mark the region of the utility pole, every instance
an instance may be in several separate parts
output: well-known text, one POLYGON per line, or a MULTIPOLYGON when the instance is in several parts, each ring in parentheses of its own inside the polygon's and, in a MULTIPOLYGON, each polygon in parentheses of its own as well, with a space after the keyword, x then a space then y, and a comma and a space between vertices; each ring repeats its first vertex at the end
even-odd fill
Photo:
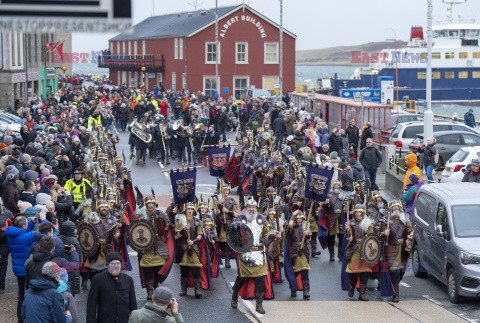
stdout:
POLYGON ((218 0, 216 0, 215 3, 215 70, 216 74, 215 79, 215 86, 218 93, 220 95, 219 91, 220 93, 218 78, 219 78, 218 71, 219 46, 218 37, 218 0))
POLYGON ((28 38, 26 33, 25 32, 23 36, 24 46, 23 45, 24 52, 24 56, 25 74, 25 106, 27 106, 28 102, 28 38))
POLYGON ((426 98, 424 114, 424 144, 427 145, 427 138, 433 137, 433 113, 431 109, 432 91, 432 29, 433 9, 432 0, 428 0, 427 21, 427 53, 428 59, 427 63, 426 88, 426 98))
POLYGON ((280 97, 284 96, 283 95, 283 0, 279 0, 280 2, 280 42, 279 65, 280 63, 279 70, 279 74, 280 97))

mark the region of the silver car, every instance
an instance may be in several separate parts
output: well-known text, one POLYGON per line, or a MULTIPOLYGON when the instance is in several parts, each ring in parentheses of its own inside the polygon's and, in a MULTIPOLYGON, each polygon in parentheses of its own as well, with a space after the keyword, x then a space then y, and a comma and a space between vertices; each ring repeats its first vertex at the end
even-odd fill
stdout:
POLYGON ((449 299, 453 303, 461 303, 465 297, 480 297, 480 185, 476 183, 441 183, 421 186, 414 203, 412 215, 412 223, 414 227, 414 243, 412 251, 412 266, 416 277, 425 277, 430 273, 447 286, 449 299))

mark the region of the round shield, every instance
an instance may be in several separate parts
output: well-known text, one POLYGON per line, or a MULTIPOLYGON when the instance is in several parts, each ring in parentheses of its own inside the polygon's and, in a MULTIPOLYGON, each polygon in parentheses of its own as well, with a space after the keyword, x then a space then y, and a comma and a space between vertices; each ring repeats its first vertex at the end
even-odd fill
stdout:
POLYGON ((239 253, 243 253, 251 251, 253 246, 254 238, 253 234, 250 228, 246 224, 242 223, 235 223, 228 226, 226 233, 227 238, 227 242, 231 249, 239 253))
POLYGON ((78 240, 82 250, 82 252, 85 256, 90 257, 96 255, 99 249, 99 241, 98 234, 93 225, 85 222, 82 222, 78 227, 77 232, 78 236, 78 240))
POLYGON ((363 240, 360 247, 361 258, 363 262, 370 264, 380 261, 382 253, 383 248, 382 247, 382 242, 379 237, 379 236, 373 233, 369 233, 363 240))
POLYGON ((155 246, 157 239, 156 231, 152 223, 149 221, 141 219, 138 219, 130 223, 127 236, 128 243, 133 249, 139 253, 145 253, 153 249, 155 246))

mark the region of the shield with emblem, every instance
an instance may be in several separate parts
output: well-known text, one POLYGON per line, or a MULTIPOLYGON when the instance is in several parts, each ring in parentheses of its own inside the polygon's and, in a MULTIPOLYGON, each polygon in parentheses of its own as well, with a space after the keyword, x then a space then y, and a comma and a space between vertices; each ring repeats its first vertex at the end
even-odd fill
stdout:
POLYGON ((151 251, 155 247, 157 240, 156 230, 151 222, 143 219, 138 219, 130 223, 127 236, 128 243, 130 247, 139 253, 145 253, 151 251))
POLYGON ((227 237, 227 242, 231 249, 239 253, 243 253, 251 251, 254 241, 254 237, 252 232, 250 228, 246 224, 242 223, 233 223, 227 227, 226 235, 227 237))
POLYGON ((94 226, 90 223, 82 222, 78 227, 77 232, 78 236, 78 240, 82 250, 82 253, 87 257, 91 257, 97 254, 100 245, 99 240, 98 234, 94 226))
POLYGON ((371 264, 380 261, 382 254, 383 247, 382 242, 379 237, 379 236, 373 233, 369 233, 371 234, 366 235, 362 242, 360 246, 361 260, 366 263, 371 264))

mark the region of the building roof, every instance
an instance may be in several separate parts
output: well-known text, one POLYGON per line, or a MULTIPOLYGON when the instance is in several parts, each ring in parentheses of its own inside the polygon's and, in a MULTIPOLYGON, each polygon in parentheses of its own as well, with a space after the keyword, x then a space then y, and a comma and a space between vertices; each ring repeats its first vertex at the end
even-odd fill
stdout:
MULTIPOLYGON (((352 99, 330 95, 327 95, 315 93, 313 98, 316 100, 339 104, 354 107, 361 108, 362 106, 361 102, 357 102, 352 99)), ((391 109, 394 107, 391 105, 387 105, 371 102, 364 101, 364 108, 380 108, 391 109)), ((306 98, 308 97, 308 93, 304 93, 292 92, 290 95, 303 97, 306 98)))
MULTIPOLYGON (((184 12, 150 17, 135 25, 125 32, 118 35, 110 39, 110 41, 119 41, 130 40, 163 38, 182 37, 190 36, 202 30, 215 23, 215 9, 203 9, 201 10, 184 12)), ((247 5, 241 5, 218 7, 218 21, 244 6, 250 11, 263 18, 263 19, 279 28, 279 25, 256 11, 247 5)), ((284 32, 296 38, 296 36, 284 28, 284 32)))

